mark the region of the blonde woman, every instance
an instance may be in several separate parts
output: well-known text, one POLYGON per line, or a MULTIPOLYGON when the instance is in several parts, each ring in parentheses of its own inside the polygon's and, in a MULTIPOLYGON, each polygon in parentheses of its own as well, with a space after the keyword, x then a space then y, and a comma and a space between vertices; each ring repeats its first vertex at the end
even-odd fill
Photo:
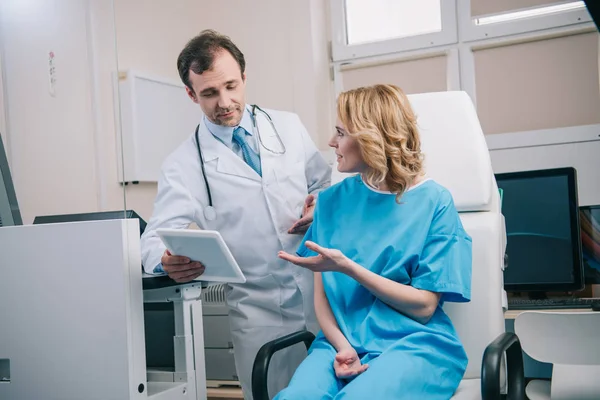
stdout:
POLYGON ((424 176, 416 118, 404 93, 394 85, 377 85, 343 92, 338 99, 336 134, 328 144, 336 150, 339 171, 357 173, 319 194, 313 223, 295 256, 281 251, 278 257, 315 272, 315 310, 321 329, 310 350, 309 355, 298 368, 289 386, 277 395, 276 399, 421 399, 449 399, 460 383, 467 365, 467 357, 451 322, 441 307, 445 301, 466 302, 470 300, 471 265, 472 261, 471 239, 464 230, 448 190, 424 176))

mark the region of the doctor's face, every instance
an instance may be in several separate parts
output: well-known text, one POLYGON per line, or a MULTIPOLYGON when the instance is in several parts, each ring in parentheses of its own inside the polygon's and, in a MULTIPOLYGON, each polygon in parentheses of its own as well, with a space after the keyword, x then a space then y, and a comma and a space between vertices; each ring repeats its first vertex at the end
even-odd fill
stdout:
POLYGON ((335 149, 335 153, 337 157, 337 168, 339 172, 348 173, 362 173, 366 170, 367 166, 362 157, 359 144, 357 140, 348 134, 347 130, 338 118, 336 126, 336 132, 329 142, 329 146, 335 149))
POLYGON ((219 50, 214 56, 212 67, 201 74, 197 74, 190 70, 189 76, 193 91, 186 87, 186 91, 192 100, 201 107, 202 111, 210 121, 218 125, 227 126, 235 126, 240 123, 245 105, 245 74, 241 73, 240 67, 231 54, 225 50, 219 50))

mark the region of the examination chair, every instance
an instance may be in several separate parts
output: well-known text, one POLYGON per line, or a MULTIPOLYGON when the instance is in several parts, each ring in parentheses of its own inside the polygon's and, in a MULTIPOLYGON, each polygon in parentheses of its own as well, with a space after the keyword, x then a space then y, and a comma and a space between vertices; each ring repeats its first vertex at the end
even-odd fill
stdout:
MULTIPOLYGON (((524 399, 523 363, 520 344, 516 335, 505 331, 503 303, 505 298, 503 287, 503 272, 506 241, 504 219, 500 212, 500 200, 492 169, 488 148, 473 103, 465 92, 441 92, 408 96, 418 118, 427 175, 450 190, 466 230, 473 239, 472 297, 469 303, 445 303, 444 309, 450 317, 466 350, 469 360, 465 375, 453 398, 458 400, 475 399, 495 399, 506 398, 501 393, 507 390, 509 399, 524 399), (505 361, 509 366, 506 374, 505 361)), ((255 360, 252 377, 253 400, 269 400, 266 377, 270 359, 275 352, 291 345, 302 342, 309 347, 314 337, 311 332, 301 331, 267 343, 259 350, 255 360)), ((334 167, 332 184, 344 178, 334 167)))
POLYGON ((600 347, 597 342, 597 336, 600 331, 600 312, 568 312, 528 311, 519 314, 515 320, 515 332, 519 337, 522 344, 523 351, 533 358, 539 361, 553 364, 551 380, 531 380, 526 387, 526 397, 531 400, 591 400, 600 398, 600 347))

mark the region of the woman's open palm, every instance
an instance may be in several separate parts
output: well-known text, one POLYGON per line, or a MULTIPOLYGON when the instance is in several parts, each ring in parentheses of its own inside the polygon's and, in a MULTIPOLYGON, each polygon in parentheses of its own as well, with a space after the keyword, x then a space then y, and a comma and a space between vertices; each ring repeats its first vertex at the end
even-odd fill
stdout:
POLYGON ((279 258, 283 259, 301 267, 308 269, 314 272, 325 272, 330 271, 343 272, 348 268, 349 260, 339 249, 331 249, 322 247, 311 241, 306 241, 304 246, 318 254, 316 256, 306 257, 300 257, 281 251, 278 254, 279 258))

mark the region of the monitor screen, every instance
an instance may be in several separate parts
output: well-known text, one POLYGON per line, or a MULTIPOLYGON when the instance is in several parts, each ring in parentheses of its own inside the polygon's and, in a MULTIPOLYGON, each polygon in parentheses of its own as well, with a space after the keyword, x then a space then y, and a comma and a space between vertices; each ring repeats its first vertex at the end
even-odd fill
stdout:
POLYGON ((496 174, 497 186, 503 190, 502 209, 506 225, 508 266, 504 272, 504 286, 507 291, 535 291, 544 292, 581 290, 584 286, 580 253, 581 245, 579 223, 576 174, 574 168, 561 168, 557 169, 500 174, 496 174))
POLYGON ((0 135, 0 227, 5 226, 22 225, 22 221, 20 211, 18 205, 14 187, 6 153, 2 140, 0 135))
POLYGON ((584 269, 585 284, 600 284, 600 204, 593 206, 582 206, 579 210, 581 230, 582 254, 584 269))

